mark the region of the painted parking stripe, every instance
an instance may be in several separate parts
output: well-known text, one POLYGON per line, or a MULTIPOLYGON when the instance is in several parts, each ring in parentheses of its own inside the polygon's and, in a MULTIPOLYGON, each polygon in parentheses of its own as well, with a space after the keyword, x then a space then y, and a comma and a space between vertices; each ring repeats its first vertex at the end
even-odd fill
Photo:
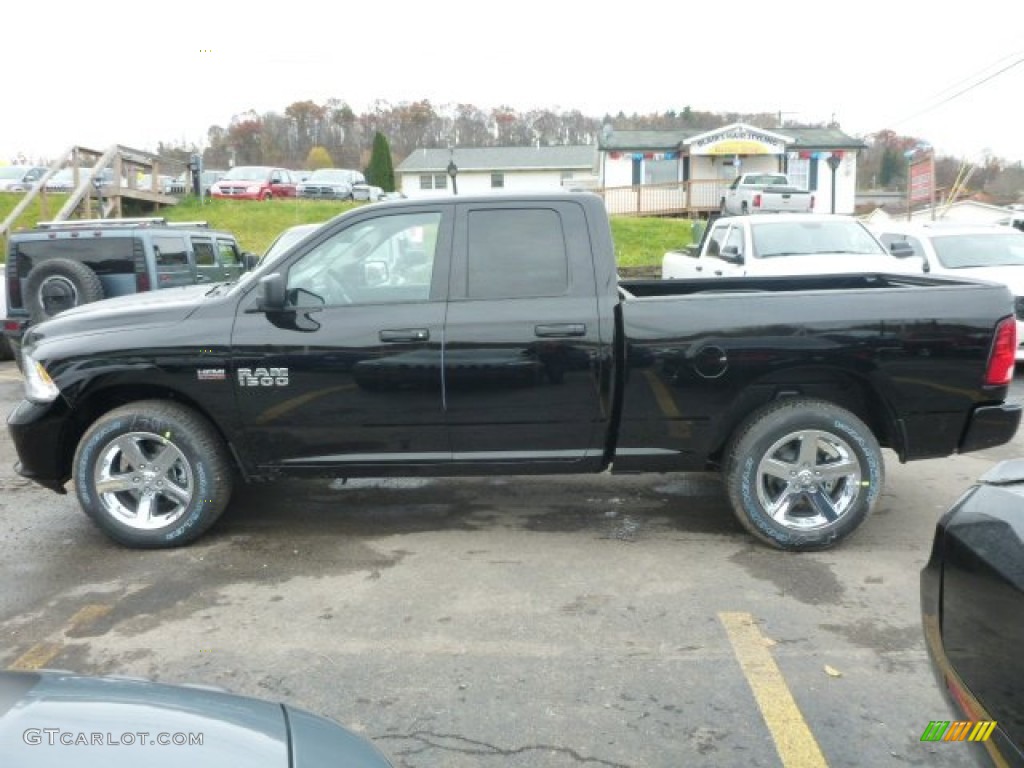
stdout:
POLYGON ((802 715, 779 669, 769 651, 767 642, 749 613, 735 612, 719 612, 719 618, 725 628, 742 671, 753 693, 763 719, 771 734, 784 768, 827 768, 827 763, 814 736, 802 715))
MULTIPOLYGON (((61 640, 56 641, 46 641, 38 643, 15 660, 9 669, 20 670, 31 670, 43 668, 65 649, 65 643, 61 640)), ((86 629, 95 622, 105 616, 112 610, 112 606, 100 604, 87 604, 81 608, 72 616, 62 634, 72 634, 86 629)))

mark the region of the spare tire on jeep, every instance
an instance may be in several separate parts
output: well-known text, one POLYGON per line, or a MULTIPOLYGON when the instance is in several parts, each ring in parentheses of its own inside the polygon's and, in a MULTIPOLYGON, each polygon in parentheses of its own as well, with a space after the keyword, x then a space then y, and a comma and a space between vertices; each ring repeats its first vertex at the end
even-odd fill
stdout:
POLYGON ((104 291, 101 282, 93 270, 85 264, 66 258, 53 258, 40 263, 29 272, 26 281, 25 306, 29 313, 31 323, 38 323, 51 318, 60 312, 73 307, 103 299, 104 291))

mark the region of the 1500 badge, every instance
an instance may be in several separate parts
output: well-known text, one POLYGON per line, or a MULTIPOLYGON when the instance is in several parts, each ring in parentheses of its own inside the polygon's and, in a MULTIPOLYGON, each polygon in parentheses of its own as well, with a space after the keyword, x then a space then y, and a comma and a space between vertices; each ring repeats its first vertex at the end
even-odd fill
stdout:
POLYGON ((289 369, 285 367, 264 368, 239 368, 237 372, 239 386, 246 387, 275 386, 287 386, 289 382, 289 369))

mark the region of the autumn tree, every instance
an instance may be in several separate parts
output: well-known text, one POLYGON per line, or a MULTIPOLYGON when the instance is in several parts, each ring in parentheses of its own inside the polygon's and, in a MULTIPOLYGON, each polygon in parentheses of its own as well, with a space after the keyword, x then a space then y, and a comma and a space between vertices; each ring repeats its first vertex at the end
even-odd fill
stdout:
POLYGON ((305 161, 305 168, 309 170, 314 170, 322 168, 329 168, 334 166, 333 161, 327 149, 321 146, 315 146, 310 149, 305 161))

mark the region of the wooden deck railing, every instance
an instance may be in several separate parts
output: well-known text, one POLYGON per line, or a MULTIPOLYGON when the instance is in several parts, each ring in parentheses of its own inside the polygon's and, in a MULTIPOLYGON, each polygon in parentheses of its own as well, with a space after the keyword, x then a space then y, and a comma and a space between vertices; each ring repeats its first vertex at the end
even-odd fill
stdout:
POLYGON ((634 186, 597 188, 593 191, 604 198, 607 211, 613 215, 655 216, 660 215, 704 215, 719 211, 721 199, 729 181, 714 179, 634 186))

